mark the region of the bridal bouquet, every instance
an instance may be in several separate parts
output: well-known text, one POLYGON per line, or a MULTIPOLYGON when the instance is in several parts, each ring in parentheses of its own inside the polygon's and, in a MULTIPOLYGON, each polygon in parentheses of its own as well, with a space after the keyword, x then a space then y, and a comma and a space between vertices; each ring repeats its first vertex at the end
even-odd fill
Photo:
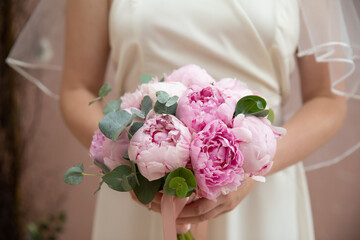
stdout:
MULTIPOLYGON (((276 150, 277 139, 285 133, 285 129, 271 125, 274 118, 273 111, 268 107, 265 99, 238 80, 229 78, 216 81, 204 70, 194 65, 188 65, 174 71, 161 79, 147 75, 141 77, 141 83, 135 92, 127 93, 118 100, 108 102, 105 97, 112 90, 107 83, 99 90, 99 97, 90 103, 100 100, 105 101, 104 117, 99 123, 99 129, 95 132, 90 149, 90 156, 101 171, 101 181, 99 187, 105 182, 112 190, 124 192, 133 190, 140 203, 149 204, 160 190, 164 193, 161 203, 165 239, 180 239, 192 239, 189 227, 176 230, 175 220, 183 207, 189 201, 189 197, 206 198, 216 201, 217 197, 235 190, 242 185, 246 178, 252 178, 258 181, 265 181, 264 175, 270 170, 276 150)), ((69 184, 80 184, 84 175, 83 165, 79 164, 69 169, 64 176, 64 181, 69 184)))

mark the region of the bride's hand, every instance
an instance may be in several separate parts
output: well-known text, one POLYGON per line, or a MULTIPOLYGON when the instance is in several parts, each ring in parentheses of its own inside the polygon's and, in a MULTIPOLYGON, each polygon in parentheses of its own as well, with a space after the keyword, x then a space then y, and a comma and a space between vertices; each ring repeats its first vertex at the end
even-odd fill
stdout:
POLYGON ((199 223, 211 219, 228 212, 234 209, 246 196, 251 190, 255 184, 255 181, 251 179, 247 179, 243 186, 239 187, 237 191, 232 192, 226 195, 222 195, 218 197, 216 202, 214 201, 203 198, 197 200, 185 206, 183 210, 180 214, 177 220, 177 224, 192 223, 199 223))

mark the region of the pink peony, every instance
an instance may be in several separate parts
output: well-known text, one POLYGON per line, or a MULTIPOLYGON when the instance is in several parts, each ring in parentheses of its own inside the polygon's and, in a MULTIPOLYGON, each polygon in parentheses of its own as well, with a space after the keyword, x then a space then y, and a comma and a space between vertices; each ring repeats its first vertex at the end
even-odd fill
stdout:
POLYGON ((122 101, 121 105, 121 109, 128 109, 135 108, 139 109, 141 104, 142 98, 143 100, 143 95, 140 90, 136 90, 135 92, 131 93, 126 93, 120 98, 122 101))
POLYGON ((226 94, 221 90, 213 86, 209 86, 204 88, 198 86, 194 85, 188 89, 179 100, 178 103, 177 113, 176 114, 179 119, 189 128, 191 132, 196 132, 200 131, 204 128, 206 124, 216 119, 220 119, 226 124, 230 126, 233 115, 236 105, 236 101, 226 94))
POLYGON ((243 160, 242 154, 238 146, 236 137, 232 134, 224 123, 219 120, 215 120, 210 123, 200 132, 195 135, 191 145, 191 161, 198 187, 198 195, 215 201, 219 195, 228 193, 236 190, 238 186, 240 186, 244 179, 243 160))
POLYGON ((276 152, 277 138, 285 134, 286 130, 283 128, 277 127, 273 127, 268 119, 264 118, 260 118, 253 116, 245 116, 242 114, 240 114, 234 118, 233 123, 233 131, 236 131, 240 129, 247 129, 249 132, 249 139, 238 143, 239 148, 242 153, 244 157, 244 165, 243 167, 246 173, 250 173, 250 175, 263 175, 267 173, 271 168, 273 164, 273 159, 276 152))
POLYGON ((130 159, 136 163, 141 174, 149 180, 151 181, 162 177, 166 174, 180 167, 185 167, 189 160, 189 152, 191 140, 191 135, 188 129, 175 117, 171 115, 166 115, 154 114, 152 118, 148 119, 142 127, 135 133, 130 142, 128 152, 130 159))
POLYGON ((250 95, 256 95, 255 92, 251 91, 247 86, 246 83, 240 81, 236 79, 228 78, 224 78, 226 79, 221 79, 221 80, 215 83, 215 86, 225 91, 227 95, 229 95, 233 97, 236 101, 240 100, 242 97, 250 95))
POLYGON ((92 159, 102 164, 103 164, 111 170, 121 165, 129 165, 129 162, 125 159, 122 158, 127 152, 129 141, 126 133, 122 133, 119 137, 116 142, 112 141, 112 140, 105 137, 100 130, 96 130, 94 134, 93 138, 89 152, 92 159))
POLYGON ((186 88, 187 87, 180 82, 154 82, 156 83, 152 83, 144 84, 140 85, 139 89, 143 96, 148 95, 152 100, 154 105, 157 100, 156 93, 156 92, 160 91, 164 91, 168 93, 170 97, 175 96, 181 97, 184 92, 185 92, 186 88))
POLYGON ((165 78, 165 82, 180 82, 184 84, 185 86, 189 87, 193 85, 197 85, 203 87, 209 86, 210 85, 214 83, 215 81, 205 70, 200 68, 199 66, 191 64, 192 65, 187 65, 173 71, 170 75, 165 78))

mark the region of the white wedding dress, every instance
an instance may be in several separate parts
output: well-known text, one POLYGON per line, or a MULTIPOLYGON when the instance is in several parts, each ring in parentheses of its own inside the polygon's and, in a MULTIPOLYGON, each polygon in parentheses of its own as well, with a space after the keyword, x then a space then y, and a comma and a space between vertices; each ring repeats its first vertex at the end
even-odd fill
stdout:
MULTIPOLYGON (((205 69, 216 79, 227 77, 234 77, 247 83, 250 88, 258 91, 266 97, 271 107, 276 110, 277 124, 282 124, 282 105, 288 97, 289 89, 289 77, 295 65, 294 56, 299 35, 299 9, 297 0, 114 0, 111 6, 109 24, 111 50, 111 59, 116 69, 116 82, 119 95, 134 90, 139 83, 139 76, 143 74, 158 76, 190 63, 196 64, 205 69)), ((267 177, 267 182, 257 184, 250 194, 231 212, 210 221, 208 229, 208 239, 215 240, 259 239, 264 240, 280 239, 293 240, 309 240, 314 239, 312 218, 305 173, 301 162, 280 172, 267 177)), ((158 240, 162 239, 162 227, 160 215, 149 211, 133 201, 128 193, 122 193, 110 190, 104 186, 98 195, 93 232, 93 240, 141 240, 145 239, 158 240)))

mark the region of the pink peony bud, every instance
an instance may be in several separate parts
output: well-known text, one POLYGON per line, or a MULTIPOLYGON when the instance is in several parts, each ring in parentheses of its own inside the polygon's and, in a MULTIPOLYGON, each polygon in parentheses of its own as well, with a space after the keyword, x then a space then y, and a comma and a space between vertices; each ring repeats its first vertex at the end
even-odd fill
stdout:
POLYGON ((116 142, 113 141, 105 137, 100 130, 96 130, 94 134, 93 138, 89 152, 91 158, 99 163, 103 164, 111 170, 121 165, 129 165, 129 162, 125 159, 122 157, 127 153, 127 149, 129 142, 128 138, 126 133, 122 133, 119 137, 116 142))
POLYGON ((245 116, 242 114, 240 114, 234 118, 233 123, 233 131, 235 131, 247 129, 249 131, 250 135, 247 140, 243 141, 238 144, 239 148, 242 153, 244 157, 244 168, 245 172, 250 174, 257 175, 263 175, 267 173, 271 168, 273 164, 273 159, 275 155, 276 151, 277 142, 277 138, 286 133, 286 129, 278 127, 273 127, 268 119, 264 118, 260 118, 253 116, 245 116))
POLYGON ((232 97, 237 101, 241 99, 242 97, 250 95, 257 95, 247 87, 246 83, 240 81, 240 80, 229 78, 225 78, 215 83, 215 86, 225 91, 227 95, 231 96, 232 97))
POLYGON ((180 68, 174 71, 168 76, 165 78, 165 82, 180 82, 184 84, 185 86, 189 87, 193 85, 197 85, 201 87, 205 87, 215 83, 215 81, 205 70, 200 68, 199 66, 191 64, 192 65, 187 65, 180 68))
POLYGON ((188 129, 175 117, 171 115, 166 115, 154 114, 151 119, 146 120, 143 126, 136 132, 132 138, 128 149, 128 153, 131 160, 137 164, 139 170, 144 177, 151 181, 162 177, 166 174, 180 167, 185 167, 189 160, 189 151, 191 140, 191 135, 188 129))

